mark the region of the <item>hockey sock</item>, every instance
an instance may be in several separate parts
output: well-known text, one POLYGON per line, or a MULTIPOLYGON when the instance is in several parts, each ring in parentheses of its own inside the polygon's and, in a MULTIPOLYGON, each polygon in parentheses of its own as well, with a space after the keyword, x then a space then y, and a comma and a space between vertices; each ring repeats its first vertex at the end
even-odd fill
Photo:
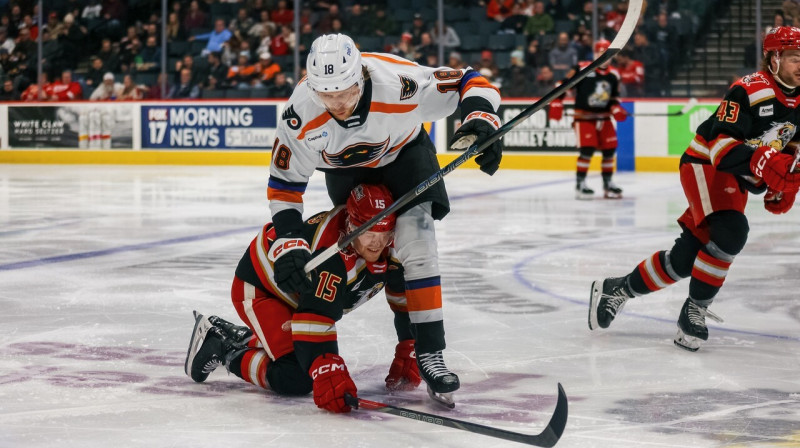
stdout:
POLYGON ((604 186, 608 185, 614 173, 615 163, 614 151, 609 150, 607 151, 603 151, 603 156, 601 166, 601 170, 604 186))
POLYGON ((673 284, 681 279, 671 266, 669 255, 669 251, 659 251, 642 261, 629 275, 629 285, 635 295, 642 295, 657 291, 673 284))
POLYGON ((691 279, 689 287, 689 297, 695 301, 698 305, 707 306, 715 296, 723 284, 728 272, 729 268, 733 261, 734 257, 722 251, 711 241, 708 245, 699 251, 692 270, 691 279))
POLYGON ((414 327, 417 351, 423 353, 444 350, 444 335, 441 288, 439 276, 422 279, 406 281, 406 291, 405 291, 410 320, 414 327))
POLYGON ((270 360, 265 350, 261 349, 252 349, 244 352, 231 361, 229 368, 232 373, 246 381, 263 388, 267 389, 266 378, 266 371, 270 360))
POLYGON ((576 170, 577 181, 580 182, 586 178, 587 173, 589 169, 591 159, 595 149, 591 147, 583 147, 579 149, 579 155, 577 159, 576 170))

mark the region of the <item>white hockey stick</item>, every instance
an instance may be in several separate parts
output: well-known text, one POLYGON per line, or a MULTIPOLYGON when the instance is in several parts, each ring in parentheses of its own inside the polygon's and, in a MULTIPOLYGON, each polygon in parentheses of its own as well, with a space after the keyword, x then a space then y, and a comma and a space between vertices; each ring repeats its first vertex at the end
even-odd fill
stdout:
POLYGON ((406 205, 429 188, 437 183, 445 176, 468 160, 481 152, 532 115, 563 94, 588 75, 615 56, 624 46, 632 35, 641 12, 643 0, 629 0, 628 11, 619 31, 607 50, 591 63, 545 95, 539 100, 521 112, 502 126, 479 145, 473 145, 453 161, 435 173, 422 183, 396 200, 391 206, 385 209, 341 239, 337 244, 328 248, 310 260, 305 267, 305 272, 309 273, 329 258, 352 243, 358 236, 372 227, 375 223, 406 205))
POLYGON ((630 113, 627 115, 634 116, 681 116, 687 113, 698 104, 698 100, 695 98, 690 98, 686 105, 683 106, 679 111, 668 113, 630 113))

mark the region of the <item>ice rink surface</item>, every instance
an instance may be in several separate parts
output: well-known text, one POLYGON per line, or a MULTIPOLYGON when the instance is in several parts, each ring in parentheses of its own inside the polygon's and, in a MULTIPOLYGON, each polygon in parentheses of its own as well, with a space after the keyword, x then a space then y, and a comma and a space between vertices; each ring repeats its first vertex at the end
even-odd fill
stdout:
MULTIPOLYGON (((429 401, 423 389, 389 396, 383 382, 396 345, 391 314, 382 293, 338 323, 340 349, 363 398, 530 434, 541 432, 554 408, 557 384, 561 381, 569 398, 569 421, 558 447, 800 447, 800 207, 780 217, 765 212, 760 197, 752 197, 748 212, 751 229, 747 246, 736 260, 711 310, 726 320, 710 326, 710 340, 695 354, 673 347, 677 316, 688 290, 688 281, 631 302, 608 330, 591 332, 587 325, 588 294, 592 279, 625 274, 656 250, 669 248, 679 233, 675 220, 687 206, 676 174, 621 173, 615 179, 625 190, 625 200, 575 201, 573 172, 501 171, 491 178, 476 170, 459 169, 446 177, 453 211, 437 224, 448 348, 444 359, 462 380, 455 410, 449 411, 429 401)), ((0 447, 384 447, 514 447, 522 445, 367 410, 336 416, 317 409, 310 397, 282 398, 244 382, 219 367, 204 384, 193 383, 182 371, 195 310, 239 321, 228 297, 236 264, 259 227, 269 219, 266 197, 267 168, 249 167, 179 167, 0 165, 0 447)), ((330 206, 321 177, 314 177, 306 194, 306 216, 330 206)), ((594 172, 588 183, 599 191, 600 177, 594 172)))

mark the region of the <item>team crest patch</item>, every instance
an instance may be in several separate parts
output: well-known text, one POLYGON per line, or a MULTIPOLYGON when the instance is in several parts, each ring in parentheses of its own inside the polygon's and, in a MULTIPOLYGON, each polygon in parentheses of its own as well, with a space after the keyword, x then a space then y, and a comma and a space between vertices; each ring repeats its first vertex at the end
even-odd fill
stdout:
POLYGON ((409 99, 414 96, 418 89, 418 84, 412 79, 408 77, 403 75, 399 75, 402 87, 400 99, 401 101, 404 100, 409 99))
POLYGON ((301 119, 297 113, 294 110, 293 106, 289 106, 289 107, 285 109, 282 115, 282 119, 287 121, 289 128, 293 130, 297 130, 301 127, 302 123, 301 119))
POLYGON ((329 165, 335 167, 348 167, 364 165, 379 158, 388 150, 389 138, 384 141, 375 143, 360 143, 348 146, 341 151, 335 154, 330 154, 323 152, 323 159, 329 165))

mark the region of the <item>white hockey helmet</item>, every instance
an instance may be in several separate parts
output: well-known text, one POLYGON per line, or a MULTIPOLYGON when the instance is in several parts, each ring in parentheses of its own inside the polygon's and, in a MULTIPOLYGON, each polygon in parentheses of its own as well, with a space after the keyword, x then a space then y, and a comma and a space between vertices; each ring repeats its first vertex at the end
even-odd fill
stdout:
POLYGON ((315 92, 334 92, 346 90, 355 84, 359 85, 359 97, 363 90, 364 79, 362 74, 361 55, 354 42, 350 37, 342 34, 329 34, 318 37, 312 44, 307 60, 307 82, 311 92, 311 96, 316 104, 325 107, 315 92))

